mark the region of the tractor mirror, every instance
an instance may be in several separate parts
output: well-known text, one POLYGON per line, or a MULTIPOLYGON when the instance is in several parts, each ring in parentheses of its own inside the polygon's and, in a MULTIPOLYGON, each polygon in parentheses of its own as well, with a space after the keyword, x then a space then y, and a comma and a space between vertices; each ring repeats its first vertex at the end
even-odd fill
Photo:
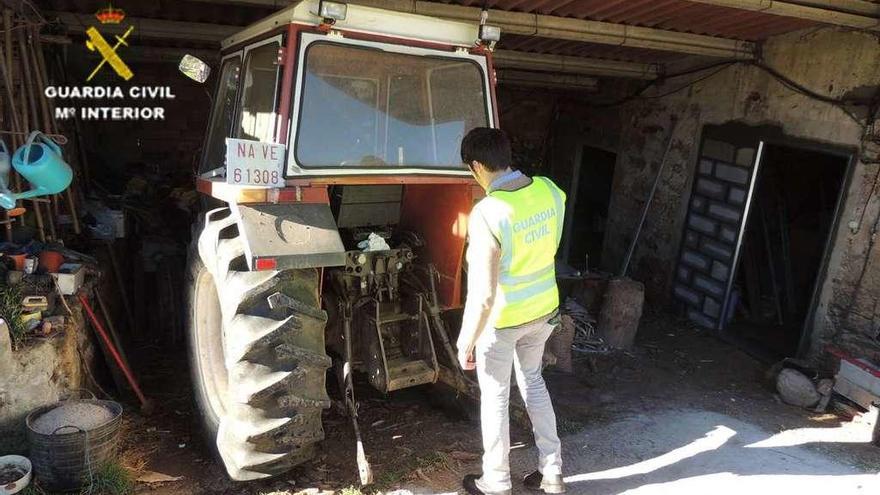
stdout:
POLYGON ((203 83, 208 79, 211 70, 208 64, 200 59, 190 54, 186 54, 182 58, 179 64, 179 70, 185 75, 196 82, 203 83))

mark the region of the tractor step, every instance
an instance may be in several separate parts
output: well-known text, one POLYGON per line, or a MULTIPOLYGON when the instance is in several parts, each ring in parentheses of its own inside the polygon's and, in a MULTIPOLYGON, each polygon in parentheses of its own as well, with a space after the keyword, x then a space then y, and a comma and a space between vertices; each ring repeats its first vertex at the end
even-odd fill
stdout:
POLYGON ((390 314, 381 314, 380 318, 377 322, 377 325, 384 326, 407 321, 417 321, 421 314, 392 313, 390 314))
POLYGON ((388 361, 388 366, 387 391, 392 391, 424 384, 434 383, 438 375, 438 370, 429 363, 422 360, 408 360, 400 358, 388 361))

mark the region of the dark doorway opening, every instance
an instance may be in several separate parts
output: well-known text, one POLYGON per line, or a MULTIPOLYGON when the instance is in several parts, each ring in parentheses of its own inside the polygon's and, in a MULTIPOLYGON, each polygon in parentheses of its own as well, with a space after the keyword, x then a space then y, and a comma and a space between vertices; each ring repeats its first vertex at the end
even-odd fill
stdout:
POLYGON ((794 356, 798 354, 805 324, 814 302, 814 292, 820 276, 843 190, 849 159, 843 156, 779 145, 765 145, 741 250, 741 261, 738 267, 730 302, 734 309, 728 330, 739 339, 769 357, 794 356))
POLYGON ((609 203, 611 198, 612 184, 617 154, 591 146, 584 146, 580 155, 580 160, 572 188, 575 192, 574 197, 570 199, 571 211, 567 216, 569 218, 568 241, 566 247, 566 260, 570 266, 584 270, 601 266, 601 254, 607 226, 609 203))

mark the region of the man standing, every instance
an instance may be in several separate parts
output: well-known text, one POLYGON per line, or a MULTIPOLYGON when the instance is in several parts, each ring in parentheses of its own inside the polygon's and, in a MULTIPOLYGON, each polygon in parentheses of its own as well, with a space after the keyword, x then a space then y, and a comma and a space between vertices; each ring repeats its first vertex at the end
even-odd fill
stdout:
POLYGON ((461 157, 488 195, 473 207, 469 221, 468 272, 468 291, 461 329, 457 343, 459 363, 463 369, 476 369, 481 393, 481 422, 483 446, 482 476, 468 475, 463 480, 464 489, 471 494, 509 494, 511 490, 509 459, 509 401, 511 368, 515 369, 517 384, 529 414, 539 454, 538 469, 524 478, 525 487, 547 493, 563 493, 565 489, 561 473, 561 445, 557 435, 555 414, 541 372, 544 346, 558 320, 559 299, 555 275, 555 257, 562 231, 565 195, 552 181, 542 177, 531 178, 511 169, 511 143, 501 130, 477 127, 467 134, 461 143, 461 157))

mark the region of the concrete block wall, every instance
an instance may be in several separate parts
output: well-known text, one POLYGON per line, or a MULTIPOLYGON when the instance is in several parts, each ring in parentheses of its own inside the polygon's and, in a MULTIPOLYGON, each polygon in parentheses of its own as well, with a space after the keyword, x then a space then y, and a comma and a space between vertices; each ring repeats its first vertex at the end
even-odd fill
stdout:
POLYGON ((673 295, 687 306, 686 312, 689 318, 706 328, 716 328, 719 321, 723 320, 724 297, 732 270, 735 250, 741 223, 745 212, 747 192, 752 178, 752 168, 755 154, 752 148, 737 148, 732 144, 712 139, 705 140, 695 173, 695 180, 686 217, 682 245, 673 287, 673 295))

